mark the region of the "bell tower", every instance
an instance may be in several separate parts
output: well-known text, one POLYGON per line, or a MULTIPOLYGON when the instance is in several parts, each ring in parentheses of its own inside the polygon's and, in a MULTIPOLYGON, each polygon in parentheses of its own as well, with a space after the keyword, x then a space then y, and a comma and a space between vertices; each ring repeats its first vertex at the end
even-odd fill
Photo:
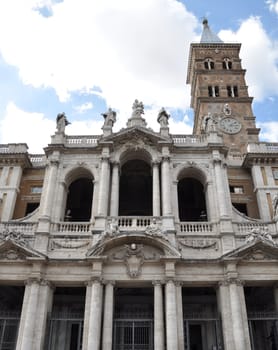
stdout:
POLYGON ((252 102, 253 98, 249 96, 245 78, 245 74, 246 70, 242 69, 241 60, 239 56, 241 44, 237 43, 225 43, 214 33, 211 30, 206 19, 203 22, 203 31, 200 43, 191 43, 190 50, 187 78, 187 83, 191 84, 191 106, 194 110, 194 125, 193 134, 198 135, 212 131, 216 131, 223 134, 224 143, 233 150, 243 152, 245 152, 247 144, 251 142, 258 142, 259 129, 256 128, 255 119, 252 110, 252 102))

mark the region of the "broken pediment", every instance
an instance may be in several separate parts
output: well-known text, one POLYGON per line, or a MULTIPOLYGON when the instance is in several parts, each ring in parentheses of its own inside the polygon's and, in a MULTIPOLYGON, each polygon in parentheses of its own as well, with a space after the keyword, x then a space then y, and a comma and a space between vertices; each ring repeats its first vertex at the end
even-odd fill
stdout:
POLYGON ((174 247, 171 244, 168 240, 167 237, 163 238, 163 235, 157 236, 153 236, 147 233, 138 233, 115 232, 111 234, 105 232, 100 235, 98 240, 88 252, 87 255, 88 258, 92 257, 103 256, 110 256, 120 258, 121 254, 121 249, 128 246, 131 247, 142 247, 144 253, 148 259, 157 259, 161 257, 167 257, 180 258, 180 252, 174 247))
POLYGON ((12 239, 9 238, 5 240, 0 240, 0 260, 16 261, 21 260, 45 260, 46 258, 44 255, 23 244, 23 242, 21 243, 17 242, 12 239))
POLYGON ((100 142, 113 142, 118 145, 123 145, 129 143, 132 145, 154 145, 160 142, 169 142, 169 139, 161 136, 160 134, 153 131, 153 130, 138 126, 127 128, 106 137, 102 138, 100 142))
POLYGON ((224 261, 229 260, 240 260, 238 261, 245 260, 251 261, 266 260, 278 260, 278 246, 274 243, 270 241, 261 239, 257 239, 253 241, 245 243, 244 245, 222 256, 220 259, 224 261))

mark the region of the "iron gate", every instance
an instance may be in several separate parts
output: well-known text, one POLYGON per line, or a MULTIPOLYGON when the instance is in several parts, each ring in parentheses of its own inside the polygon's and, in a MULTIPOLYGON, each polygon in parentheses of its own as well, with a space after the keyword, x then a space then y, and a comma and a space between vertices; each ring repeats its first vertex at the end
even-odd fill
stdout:
POLYGON ((0 313, 0 349, 3 350, 14 350, 16 347, 17 336, 19 325, 20 318, 19 314, 18 314, 7 312, 3 313, 0 313))
POLYGON ((147 319, 141 320, 115 319, 114 322, 113 350, 154 350, 153 341, 153 320, 147 319))

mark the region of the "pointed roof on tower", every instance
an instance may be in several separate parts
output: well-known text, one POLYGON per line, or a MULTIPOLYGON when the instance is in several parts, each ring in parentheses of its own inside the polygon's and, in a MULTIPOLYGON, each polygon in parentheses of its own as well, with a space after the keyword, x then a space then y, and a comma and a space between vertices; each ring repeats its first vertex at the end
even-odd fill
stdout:
POLYGON ((223 43, 223 42, 216 34, 212 32, 208 24, 208 20, 205 18, 202 23, 203 23, 203 30, 201 38, 200 43, 223 43))

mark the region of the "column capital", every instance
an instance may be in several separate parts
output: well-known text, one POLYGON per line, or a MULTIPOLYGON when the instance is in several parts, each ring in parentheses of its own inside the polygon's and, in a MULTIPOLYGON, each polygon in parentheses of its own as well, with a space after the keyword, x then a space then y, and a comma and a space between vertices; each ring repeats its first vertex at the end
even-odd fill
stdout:
POLYGON ((115 286, 116 283, 115 280, 103 280, 102 284, 103 283, 106 287, 106 285, 110 285, 115 286))
POLYGON ((165 280, 153 280, 152 283, 153 287, 154 286, 160 285, 161 286, 165 284, 165 280))
POLYGON ((101 161, 104 162, 109 162, 110 158, 108 155, 102 155, 101 157, 101 161))
POLYGON ((94 276, 92 277, 88 280, 84 282, 85 286, 92 286, 94 284, 103 284, 103 279, 102 277, 94 276))
POLYGON ((160 160, 156 159, 152 161, 152 166, 154 167, 158 167, 160 164, 160 160))
POLYGON ((223 280, 218 282, 219 287, 220 286, 224 285, 222 286, 228 286, 232 284, 235 284, 239 286, 242 286, 246 283, 238 278, 226 278, 223 280))
POLYGON ((170 162, 170 155, 163 155, 162 157, 162 161, 165 162, 170 162))
POLYGON ((114 168, 119 167, 120 163, 121 162, 115 160, 111 162, 111 163, 113 167, 114 168))

